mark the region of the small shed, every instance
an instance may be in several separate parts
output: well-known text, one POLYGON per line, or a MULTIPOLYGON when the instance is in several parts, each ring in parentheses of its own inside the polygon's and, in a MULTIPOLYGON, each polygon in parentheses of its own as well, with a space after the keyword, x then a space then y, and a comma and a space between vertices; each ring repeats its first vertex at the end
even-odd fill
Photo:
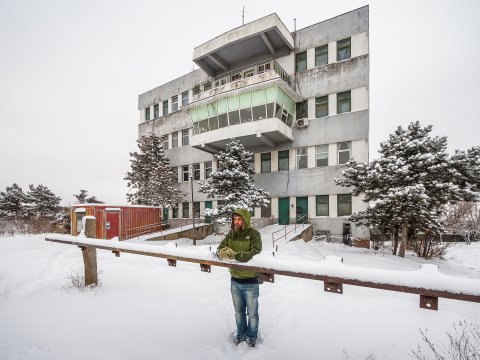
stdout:
POLYGON ((82 218, 85 216, 95 216, 96 220, 96 237, 99 239, 110 239, 117 237, 121 240, 125 240, 142 235, 160 231, 167 225, 166 221, 162 221, 162 208, 149 206, 136 206, 96 204, 76 204, 71 207, 71 235, 77 236, 82 231, 82 218))

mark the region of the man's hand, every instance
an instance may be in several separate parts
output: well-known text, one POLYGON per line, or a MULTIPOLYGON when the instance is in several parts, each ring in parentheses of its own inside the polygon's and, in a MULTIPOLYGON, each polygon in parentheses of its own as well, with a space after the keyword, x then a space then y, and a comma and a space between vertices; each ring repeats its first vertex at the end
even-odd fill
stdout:
POLYGON ((236 252, 230 248, 228 247, 223 247, 218 253, 218 255, 219 259, 223 260, 226 259, 235 260, 236 252))

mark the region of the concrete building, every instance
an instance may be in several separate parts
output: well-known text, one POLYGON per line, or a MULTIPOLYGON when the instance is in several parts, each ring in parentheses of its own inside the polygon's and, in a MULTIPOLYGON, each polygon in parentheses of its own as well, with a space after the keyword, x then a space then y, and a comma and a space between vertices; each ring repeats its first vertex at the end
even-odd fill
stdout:
MULTIPOLYGON (((238 138, 246 148, 254 153, 255 183, 272 194, 270 208, 255 208, 255 217, 276 216, 281 223, 288 223, 308 213, 315 230, 328 230, 333 234, 341 234, 349 214, 366 208, 360 197, 352 197, 349 190, 335 185, 334 178, 340 177, 345 163, 352 157, 359 162, 368 162, 369 108, 369 8, 366 6, 296 31, 291 33, 275 13, 229 31, 195 48, 192 59, 200 68, 138 96, 138 107, 140 114, 139 137, 152 131, 166 136, 165 147, 172 166, 177 168, 179 188, 189 194, 186 199, 191 199, 189 173, 193 173, 194 203, 187 201, 170 210, 170 217, 189 217, 215 205, 218 199, 207 199, 206 195, 198 192, 199 183, 217 169, 214 154, 222 150, 230 138, 238 138)), ((368 238, 368 230, 351 224, 353 236, 368 238)))

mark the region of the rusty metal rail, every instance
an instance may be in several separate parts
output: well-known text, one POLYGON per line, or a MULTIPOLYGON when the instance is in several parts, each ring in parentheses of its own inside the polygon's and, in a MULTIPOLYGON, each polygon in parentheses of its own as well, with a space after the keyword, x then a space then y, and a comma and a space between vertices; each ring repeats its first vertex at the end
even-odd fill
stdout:
POLYGON ((343 285, 349 285, 407 293, 420 295, 420 307, 432 310, 438 310, 438 298, 444 298, 465 301, 480 303, 480 295, 461 293, 453 293, 448 291, 438 290, 431 290, 422 288, 407 286, 372 282, 368 281, 301 272, 273 269, 251 266, 241 263, 230 263, 219 261, 207 260, 164 254, 156 252, 152 252, 128 249, 115 247, 112 243, 106 242, 105 245, 94 245, 82 243, 81 241, 46 238, 47 241, 72 245, 75 245, 81 248, 83 253, 86 277, 92 278, 92 273, 95 273, 94 281, 89 284, 96 283, 96 249, 107 250, 119 257, 121 252, 126 253, 163 258, 167 259, 168 266, 177 266, 177 261, 181 261, 200 264, 201 271, 206 272, 211 272, 211 267, 215 266, 229 268, 236 268, 252 270, 259 273, 264 281, 270 282, 274 283, 274 276, 278 275, 322 281, 324 282, 324 291, 343 294, 343 285))

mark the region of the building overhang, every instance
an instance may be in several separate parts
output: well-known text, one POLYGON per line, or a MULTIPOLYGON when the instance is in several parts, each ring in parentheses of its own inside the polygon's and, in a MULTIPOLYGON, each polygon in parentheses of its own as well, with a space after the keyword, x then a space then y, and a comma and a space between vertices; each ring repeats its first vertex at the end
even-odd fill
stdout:
POLYGON ((278 118, 270 118, 229 126, 191 136, 191 146, 214 154, 219 152, 225 150, 227 143, 234 138, 240 141, 247 149, 262 146, 267 146, 273 148, 282 143, 293 141, 293 133, 292 129, 278 118))
POLYGON ((199 46, 194 49, 193 61, 211 77, 215 77, 234 69, 238 68, 247 64, 272 58, 278 58, 289 54, 294 49, 294 41, 292 35, 280 19, 277 14, 274 13, 227 32, 199 46))

